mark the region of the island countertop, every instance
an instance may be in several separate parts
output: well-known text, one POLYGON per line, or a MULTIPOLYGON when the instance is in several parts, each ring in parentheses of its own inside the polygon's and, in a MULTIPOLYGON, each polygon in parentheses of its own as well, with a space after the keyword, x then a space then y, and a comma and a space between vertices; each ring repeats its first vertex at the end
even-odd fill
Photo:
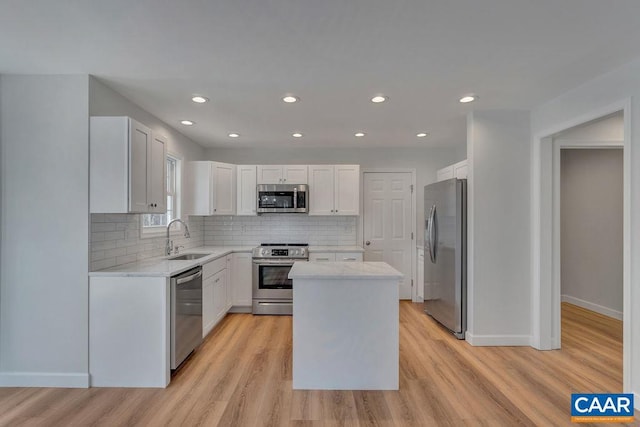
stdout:
POLYGON ((289 273, 288 278, 293 279, 316 279, 321 280, 328 279, 402 279, 404 275, 385 262, 295 262, 289 273))

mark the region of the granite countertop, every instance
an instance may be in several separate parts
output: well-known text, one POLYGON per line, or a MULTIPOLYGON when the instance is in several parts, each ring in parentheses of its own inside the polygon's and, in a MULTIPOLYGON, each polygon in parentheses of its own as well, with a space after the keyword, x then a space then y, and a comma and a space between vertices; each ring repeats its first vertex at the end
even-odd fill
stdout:
POLYGON ((383 262, 295 262, 288 275, 289 279, 316 279, 320 280, 329 279, 399 279, 404 278, 403 274, 396 270, 388 264, 383 262))
POLYGON ((234 252, 251 252, 254 247, 236 246, 227 246, 223 247, 215 246, 203 246, 196 248, 191 248, 182 252, 181 254, 193 253, 207 253, 208 255, 199 259, 189 260, 169 260, 167 256, 152 258, 142 261, 125 264, 109 268, 102 270, 89 272, 89 276, 93 277, 104 276, 121 276, 126 277, 130 276, 163 277, 169 277, 214 260, 234 252))
POLYGON ((360 246, 309 246, 309 252, 359 252, 363 253, 364 249, 360 246))

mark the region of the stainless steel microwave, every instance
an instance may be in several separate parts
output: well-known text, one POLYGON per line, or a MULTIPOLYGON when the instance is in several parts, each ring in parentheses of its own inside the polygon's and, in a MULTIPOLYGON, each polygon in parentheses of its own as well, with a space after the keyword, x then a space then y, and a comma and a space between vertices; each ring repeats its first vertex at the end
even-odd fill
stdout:
POLYGON ((308 186, 305 184, 261 184, 257 186, 257 213, 307 213, 309 200, 308 197, 308 186))

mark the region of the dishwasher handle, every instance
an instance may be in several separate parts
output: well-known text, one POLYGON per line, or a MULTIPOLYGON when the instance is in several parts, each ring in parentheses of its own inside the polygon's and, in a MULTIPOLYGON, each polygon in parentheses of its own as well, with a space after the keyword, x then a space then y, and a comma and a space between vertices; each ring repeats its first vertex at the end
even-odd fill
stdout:
POLYGON ((180 278, 176 280, 176 284, 179 285, 184 283, 189 282, 197 278, 202 276, 202 271, 199 271, 194 274, 186 277, 180 278))

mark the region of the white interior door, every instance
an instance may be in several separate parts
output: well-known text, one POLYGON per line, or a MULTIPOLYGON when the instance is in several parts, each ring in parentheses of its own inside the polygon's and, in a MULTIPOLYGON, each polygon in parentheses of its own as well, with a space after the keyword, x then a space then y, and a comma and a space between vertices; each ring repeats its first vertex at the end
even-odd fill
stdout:
POLYGON ((382 261, 388 263, 403 274, 404 278, 400 286, 400 299, 411 299, 412 293, 411 283, 412 277, 412 216, 411 173, 407 172, 390 173, 372 172, 364 172, 364 213, 363 217, 365 249, 364 261, 382 261))

